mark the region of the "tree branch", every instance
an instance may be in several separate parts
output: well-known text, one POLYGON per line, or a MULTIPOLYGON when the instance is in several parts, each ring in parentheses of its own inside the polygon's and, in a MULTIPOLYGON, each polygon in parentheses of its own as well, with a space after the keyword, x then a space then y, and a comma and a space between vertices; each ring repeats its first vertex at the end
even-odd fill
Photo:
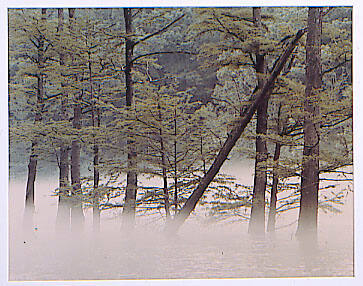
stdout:
POLYGON ((242 38, 241 38, 235 33, 229 30, 228 27, 227 27, 224 25, 223 24, 217 16, 213 13, 213 15, 215 19, 219 24, 225 31, 226 32, 239 40, 239 41, 244 42, 242 38))
POLYGON ((322 17, 326 16, 329 12, 335 8, 336 7, 328 7, 327 10, 322 12, 322 17))
POLYGON ((328 73, 342 66, 348 62, 349 62, 353 59, 351 57, 350 59, 346 59, 342 62, 339 63, 333 67, 330 68, 325 70, 325 71, 322 72, 322 74, 323 76, 328 73))
POLYGON ((183 14, 177 18, 159 30, 152 33, 137 41, 133 43, 133 47, 137 46, 136 45, 149 39, 164 32, 171 26, 180 20, 186 15, 184 14, 183 14))
POLYGON ((130 62, 132 64, 136 61, 142 58, 155 55, 164 54, 183 54, 194 55, 196 54, 191 52, 185 51, 163 51, 161 52, 154 52, 140 55, 132 59, 130 62))

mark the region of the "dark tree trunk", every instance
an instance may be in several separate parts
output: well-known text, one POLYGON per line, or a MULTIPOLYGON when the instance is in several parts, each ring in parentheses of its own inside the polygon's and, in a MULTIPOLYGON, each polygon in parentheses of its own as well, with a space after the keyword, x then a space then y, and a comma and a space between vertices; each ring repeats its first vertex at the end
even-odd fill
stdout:
MULTIPOLYGON (((133 227, 135 223, 136 204, 137 186, 137 156, 135 142, 131 137, 130 133, 127 142, 128 156, 127 169, 127 181, 125 198, 125 202, 123 212, 123 224, 127 227, 133 227)), ((133 48, 134 50, 134 43, 132 39, 132 9, 128 8, 124 8, 124 14, 126 35, 125 56, 126 61, 125 66, 126 90, 126 105, 130 111, 134 101, 133 96, 132 68, 133 48)), ((132 134, 132 129, 128 131, 132 134)))
POLYGON ((177 166, 177 123, 177 111, 175 108, 174 113, 174 215, 175 217, 178 211, 178 185, 177 166))
POLYGON ((301 180, 301 191, 300 208, 297 233, 298 236, 316 240, 317 236, 318 195, 319 185, 319 141, 320 123, 318 122, 319 112, 319 90, 322 85, 321 58, 322 9, 317 7, 309 8, 308 15, 307 37, 306 48, 306 82, 304 108, 305 109, 304 122, 304 143, 303 158, 301 180))
POLYGON ((201 157, 203 165, 202 164, 203 171, 204 176, 206 173, 206 161, 204 157, 203 146, 203 137, 201 133, 200 138, 200 145, 201 157))
POLYGON ((69 190, 69 147, 64 145, 60 147, 60 164, 59 171, 60 169, 59 178, 59 183, 60 193, 58 201, 57 224, 59 227, 65 230, 68 230, 70 225, 70 213, 69 190))
POLYGON ((281 143, 276 143, 275 148, 274 156, 273 159, 274 163, 273 170, 273 180, 271 192, 270 204, 268 220, 267 231, 270 232, 275 232, 276 214, 277 192, 277 191, 279 179, 277 172, 278 165, 278 161, 280 157, 281 149, 281 143))
MULTIPOLYGON (((78 138, 72 141, 71 160, 71 170, 72 196, 71 217, 71 230, 75 232, 82 231, 84 222, 84 216, 82 206, 82 195, 80 177, 80 152, 81 148, 80 144, 80 140, 78 138)), ((81 128, 81 116, 82 112, 81 107, 82 93, 74 94, 73 113, 73 119, 72 123, 74 130, 79 131, 81 128)), ((73 20, 74 18, 75 8, 68 8, 69 14, 70 28, 72 28, 73 20)), ((79 135, 77 133, 77 138, 79 135)))
POLYGON ((99 171, 98 167, 99 163, 99 149, 97 144, 95 144, 94 147, 94 162, 93 160, 94 166, 94 187, 93 208, 93 229, 96 233, 100 231, 100 218, 99 197, 98 189, 99 183, 99 171))
MULTIPOLYGON (((271 194, 269 212, 268 220, 267 231, 273 233, 275 232, 276 214, 277 195, 279 179, 278 171, 279 167, 278 163, 280 158, 282 143, 278 141, 275 145, 274 157, 273 158, 273 181, 272 183, 271 194)), ((277 119, 276 134, 280 136, 286 135, 287 130, 285 129, 286 119, 282 120, 281 115, 282 104, 280 104, 278 108, 277 119)), ((291 68, 292 63, 290 61, 289 67, 291 68)))
MULTIPOLYGON (((58 208, 57 217, 56 221, 57 229, 63 231, 69 229, 70 223, 70 206, 68 198, 69 198, 69 148, 63 139, 60 144, 59 169, 59 189, 58 208)), ((67 122, 69 119, 67 107, 68 102, 67 98, 67 94, 65 92, 65 83, 62 79, 61 88, 62 86, 61 107, 60 117, 63 122, 67 122)), ((64 15, 63 8, 58 8, 58 31, 61 42, 61 36, 63 32, 64 19, 64 15)), ((60 66, 63 67, 65 55, 63 49, 59 52, 60 66)))
MULTIPOLYGON (((37 160, 38 162, 37 147, 38 143, 37 139, 33 139, 31 145, 31 152, 29 160, 28 169, 28 175, 26 189, 25 201, 24 224, 25 228, 32 228, 35 205, 34 203, 35 195, 35 182, 37 170, 37 160)), ((44 35, 40 33, 38 40, 38 68, 37 83, 36 102, 35 121, 35 125, 42 121, 42 115, 44 104, 44 84, 43 80, 44 74, 43 75, 44 63, 44 35)), ((41 10, 41 24, 45 27, 46 8, 41 10)))
POLYGON ((305 32, 305 28, 299 31, 275 64, 275 67, 262 88, 258 90, 254 100, 246 111, 236 123, 235 127, 231 131, 211 166, 196 188, 187 200, 182 209, 177 214, 173 222, 168 224, 166 230, 169 232, 175 232, 184 222, 189 216, 194 209, 196 205, 210 183, 219 171, 221 167, 244 130, 255 112, 260 103, 268 99, 276 79, 277 78, 289 57, 295 48, 298 42, 305 32))
MULTIPOLYGON (((259 104, 257 108, 256 144, 255 170, 253 194, 251 214, 249 225, 249 233, 254 234, 263 234, 265 231, 265 194, 267 178, 266 168, 267 170, 266 162, 268 157, 265 137, 267 130, 267 122, 268 116, 267 112, 268 104, 268 99, 259 104)), ((256 46, 256 64, 255 68, 258 81, 258 89, 262 88, 265 82, 266 70, 265 56, 259 52, 259 44, 257 41, 256 46)), ((260 28, 262 27, 261 20, 261 8, 253 8, 253 19, 255 27, 260 28)))
MULTIPOLYGON (((72 197, 71 220, 71 225, 72 231, 82 231, 84 218, 82 207, 82 195, 80 179, 80 139, 72 140, 71 163, 71 170, 72 192, 72 197)), ((81 127, 81 109, 80 104, 81 96, 77 95, 75 99, 74 107, 73 126, 74 129, 79 130, 81 127)))
POLYGON ((26 229, 31 229, 33 225, 33 219, 35 207, 34 201, 35 193, 35 183, 37 168, 37 157, 35 148, 37 144, 38 143, 34 140, 32 143, 31 149, 31 153, 28 166, 28 175, 26 188, 25 203, 25 207, 23 224, 26 229))
MULTIPOLYGON (((163 188, 164 206, 166 214, 166 221, 168 221, 170 217, 170 206, 168 190, 167 173, 166 165, 165 150, 164 142, 163 137, 163 131, 161 127, 159 129, 159 136, 161 155, 162 176, 163 180, 163 188)), ((158 112, 160 124, 162 124, 162 120, 161 107, 159 103, 158 106, 158 112)))
MULTIPOLYGON (((99 169, 99 148, 98 143, 96 137, 94 137, 93 148, 94 152, 93 165, 94 176, 93 197, 93 229, 96 233, 100 231, 100 217, 99 198, 100 198, 98 189, 99 185, 99 176, 100 178, 99 169)), ((89 51, 89 60, 88 64, 89 70, 90 92, 92 105, 92 122, 93 128, 100 128, 100 109, 95 106, 95 99, 93 85, 93 78, 91 58, 91 51, 89 51)))

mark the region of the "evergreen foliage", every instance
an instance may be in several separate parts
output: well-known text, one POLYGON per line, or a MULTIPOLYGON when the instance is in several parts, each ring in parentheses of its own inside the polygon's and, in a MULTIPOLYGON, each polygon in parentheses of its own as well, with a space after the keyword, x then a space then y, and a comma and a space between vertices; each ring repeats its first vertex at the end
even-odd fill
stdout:
MULTIPOLYGON (((38 161, 38 172, 45 168, 54 176, 53 170, 60 169, 63 161, 68 167, 67 178, 72 160, 70 154, 75 142, 80 146, 80 185, 75 188, 69 179, 52 194, 60 197, 79 202, 80 210, 93 207, 95 221, 105 212, 119 215, 126 205, 127 174, 134 173, 138 178, 135 206, 136 217, 168 218, 168 223, 178 216, 201 183, 236 126, 253 104, 259 93, 299 30, 305 31, 309 9, 302 7, 277 8, 272 7, 261 7, 261 26, 254 25, 253 8, 139 8, 129 9, 132 25, 131 33, 127 33, 123 9, 75 9, 73 19, 67 9, 63 9, 63 23, 60 29, 58 9, 29 9, 9 9, 9 111, 10 175, 26 175, 29 154, 38 161), (261 73, 256 67, 260 55, 264 57, 266 71, 261 73), (78 125, 74 124, 76 107, 80 112, 78 125), (132 87, 132 103, 128 105, 130 87, 132 87), (133 151, 134 155, 130 165, 130 155, 133 151), (125 53, 131 47, 132 53, 125 53)), ((257 116, 253 116, 234 148, 225 158, 237 166, 256 159, 255 141, 258 136, 267 146, 266 159, 256 167, 255 173, 260 172, 267 177, 264 206, 267 211, 274 204, 274 216, 299 208, 300 186, 299 179, 302 175, 303 165, 305 100, 306 37, 302 36, 270 89, 266 134, 256 134, 257 116), (276 194, 276 202, 271 202, 276 194)), ((352 9, 344 7, 322 8, 323 16, 321 53, 322 83, 315 103, 321 110, 312 123, 320 125, 319 148, 319 207, 322 211, 338 212, 348 190, 335 188, 339 183, 351 180, 352 152, 352 9)), ((250 220, 254 186, 243 185, 229 174, 217 172, 202 194, 194 214, 207 216, 209 222, 250 220)))

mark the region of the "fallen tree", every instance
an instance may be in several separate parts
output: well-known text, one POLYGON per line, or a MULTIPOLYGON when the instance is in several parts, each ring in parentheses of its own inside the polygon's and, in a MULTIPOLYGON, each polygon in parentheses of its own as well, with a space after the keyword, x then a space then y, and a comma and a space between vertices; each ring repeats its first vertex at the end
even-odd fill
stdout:
POLYGON ((174 219, 169 221, 166 226, 166 231, 170 233, 176 232, 195 208, 197 203, 204 193, 210 183, 217 174, 234 146, 249 122, 250 122, 257 108, 260 104, 268 99, 274 86, 274 82, 281 72, 285 64, 297 45, 299 41, 306 31, 306 28, 299 30, 295 36, 277 60, 272 71, 262 88, 257 90, 250 98, 254 98, 253 102, 236 122, 234 128, 232 129, 210 168, 201 180, 199 184, 187 200, 184 205, 175 216, 174 219))

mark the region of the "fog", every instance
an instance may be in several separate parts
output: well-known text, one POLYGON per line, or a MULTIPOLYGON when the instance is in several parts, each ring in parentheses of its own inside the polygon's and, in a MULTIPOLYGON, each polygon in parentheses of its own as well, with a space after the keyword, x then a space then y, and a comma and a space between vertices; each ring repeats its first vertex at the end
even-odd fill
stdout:
MULTIPOLYGON (((247 221, 230 224, 206 224, 202 216, 193 216, 183 225, 178 234, 171 237, 162 232, 164 221, 151 222, 147 219, 137 218, 137 225, 133 233, 122 232, 120 217, 111 212, 103 214, 101 218, 101 232, 97 235, 92 234, 92 210, 85 210, 86 223, 85 231, 80 238, 75 234, 61 235, 55 232, 55 221, 57 209, 57 197, 51 196, 52 192, 57 186, 57 179, 39 177, 36 184, 36 200, 35 227, 31 233, 24 233, 21 227, 22 223, 24 203, 25 180, 11 180, 9 186, 9 280, 94 280, 200 278, 288 277, 332 277, 353 275, 353 195, 349 193, 341 214, 319 212, 319 237, 317 249, 302 249, 295 238, 297 210, 291 211, 278 217, 276 235, 267 235, 263 238, 253 238, 247 235, 247 221)), ((252 174, 246 172, 240 183, 252 183, 252 174)))

